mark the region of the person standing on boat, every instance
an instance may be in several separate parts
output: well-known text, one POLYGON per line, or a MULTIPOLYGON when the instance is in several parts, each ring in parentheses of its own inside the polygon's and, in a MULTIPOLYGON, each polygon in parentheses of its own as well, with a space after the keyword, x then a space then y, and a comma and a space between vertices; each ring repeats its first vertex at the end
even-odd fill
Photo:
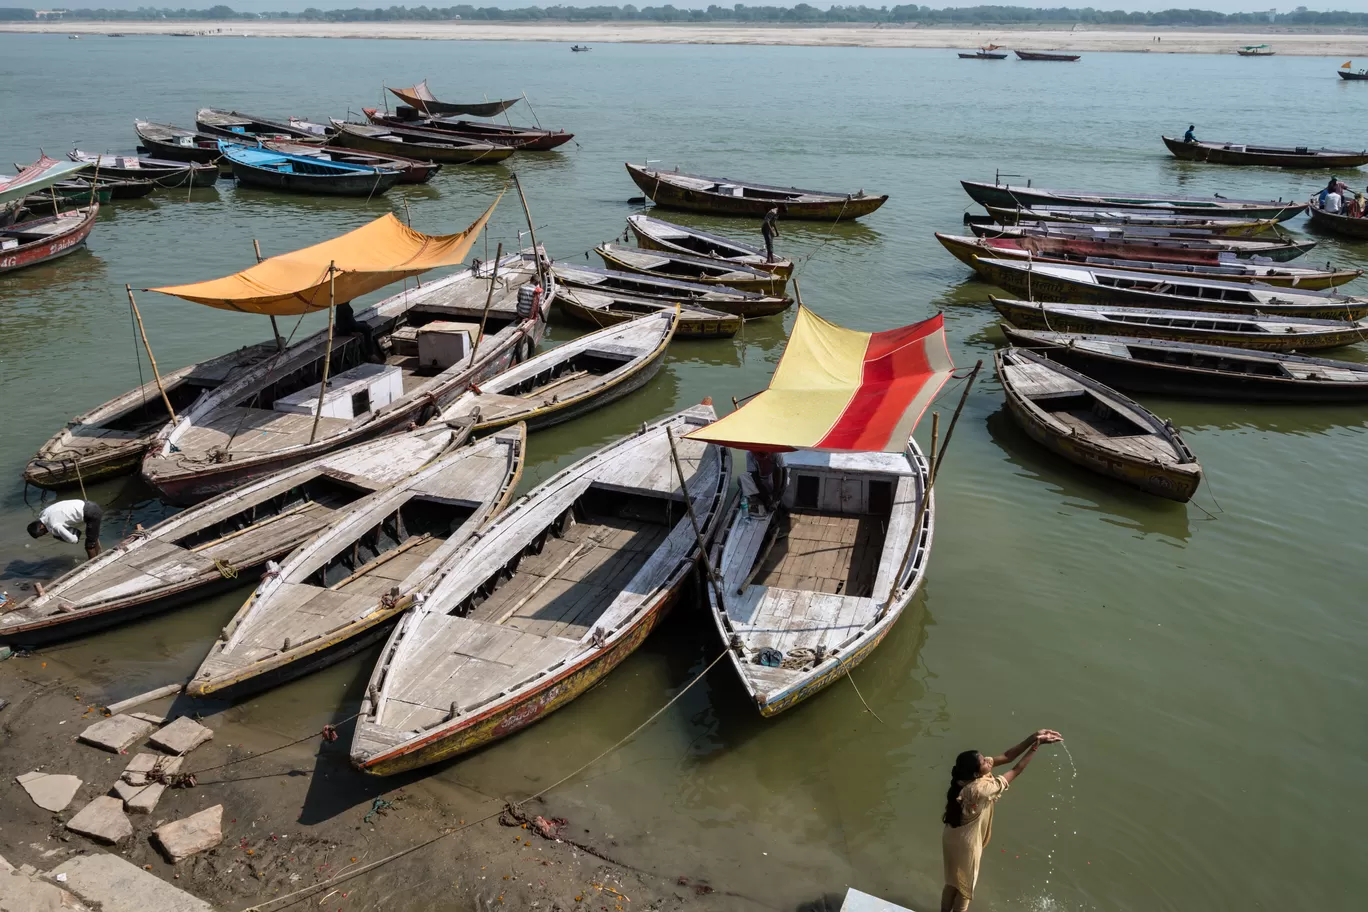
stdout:
POLYGON ((38 519, 28 525, 27 530, 31 537, 36 539, 48 534, 64 542, 75 544, 81 541, 80 527, 84 523, 85 549, 89 559, 94 559, 101 551, 99 540, 102 517, 102 507, 90 500, 71 499, 54 503, 41 512, 38 519))
POLYGON ((779 209, 771 208, 764 216, 762 222, 762 229, 767 255, 767 262, 771 263, 775 261, 774 252, 774 240, 781 235, 778 228, 779 209))
POLYGON ((992 819, 996 803, 1011 783, 1026 767, 1040 745, 1062 741, 1062 736, 1056 731, 1043 728, 1000 755, 991 756, 972 750, 960 753, 955 761, 944 814, 943 848, 945 885, 942 892, 941 912, 964 912, 969 908, 979 871, 981 856, 991 837, 992 819), (1016 761, 1015 767, 1000 776, 992 775, 992 769, 1016 761))
POLYGON ((1184 135, 1183 140, 1184 143, 1194 143, 1199 142, 1195 136, 1195 125, 1190 125, 1184 135))

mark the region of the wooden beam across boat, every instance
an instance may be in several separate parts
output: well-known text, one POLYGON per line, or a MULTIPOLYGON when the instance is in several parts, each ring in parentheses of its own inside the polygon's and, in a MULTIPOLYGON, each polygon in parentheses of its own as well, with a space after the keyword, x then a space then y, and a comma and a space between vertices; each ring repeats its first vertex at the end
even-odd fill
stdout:
POLYGON ((652 201, 662 207, 703 212, 719 215, 761 218, 771 209, 778 209, 780 218, 838 222, 862 217, 875 211, 887 201, 888 195, 872 196, 861 190, 854 193, 840 193, 780 187, 722 177, 709 177, 625 163, 629 176, 652 201))

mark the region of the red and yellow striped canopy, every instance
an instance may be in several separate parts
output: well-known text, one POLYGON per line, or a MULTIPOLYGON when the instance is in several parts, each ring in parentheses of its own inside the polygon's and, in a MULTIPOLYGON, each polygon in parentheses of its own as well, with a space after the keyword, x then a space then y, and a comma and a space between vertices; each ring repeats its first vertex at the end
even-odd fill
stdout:
POLYGON ((834 325, 800 306, 792 334, 768 389, 731 414, 687 437, 753 451, 825 450, 902 452, 922 415, 950 377, 954 367, 947 347, 942 316, 886 332, 859 332, 834 325))

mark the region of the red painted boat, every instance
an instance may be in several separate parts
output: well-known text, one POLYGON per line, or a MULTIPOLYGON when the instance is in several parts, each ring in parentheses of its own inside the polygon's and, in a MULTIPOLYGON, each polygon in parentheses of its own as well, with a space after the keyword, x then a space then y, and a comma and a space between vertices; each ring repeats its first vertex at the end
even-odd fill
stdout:
POLYGON ((94 225, 99 209, 98 203, 88 207, 67 211, 54 216, 16 223, 0 230, 0 274, 45 262, 70 253, 84 244, 94 225))

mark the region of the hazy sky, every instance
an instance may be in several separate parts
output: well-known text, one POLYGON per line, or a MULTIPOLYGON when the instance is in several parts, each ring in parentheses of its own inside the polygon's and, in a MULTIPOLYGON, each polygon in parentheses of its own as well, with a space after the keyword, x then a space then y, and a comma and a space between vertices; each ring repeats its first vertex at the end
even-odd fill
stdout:
MULTIPOLYGON (((1165 0, 1119 2, 1072 0, 1068 2, 1032 2, 1025 0, 989 0, 1000 4, 1052 8, 1067 6, 1149 11, 1176 8, 1191 8, 1233 12, 1274 8, 1247 0, 1165 0)), ((298 11, 313 6, 321 9, 386 7, 393 5, 444 7, 459 5, 463 0, 221 0, 231 8, 242 12, 271 11, 298 11)), ((76 0, 69 4, 69 8, 135 9, 146 6, 161 8, 209 8, 220 0, 76 0)), ((558 0, 464 0, 472 5, 507 8, 556 5, 558 0)), ((1368 12, 1368 0, 1335 0, 1328 3, 1306 3, 1308 9, 1368 12)), ((678 8, 706 8, 711 0, 630 0, 638 6, 662 6, 668 1, 678 8)), ((938 8, 985 5, 985 0, 918 0, 918 4, 938 8)), ((752 0, 753 5, 793 6, 801 0, 752 0)), ((898 5, 896 0, 862 0, 867 6, 898 5)), ((0 5, 31 6, 26 0, 0 0, 0 5)), ((597 5, 589 0, 572 0, 562 5, 584 6, 597 5)), ((827 9, 832 3, 808 0, 814 6, 827 9)), ((621 5, 629 0, 601 0, 607 5, 621 5)), ((1275 7, 1281 11, 1288 11, 1301 4, 1275 7)), ((712 0, 720 5, 731 5, 732 1, 712 0)), ((854 0, 848 5, 859 5, 861 0, 854 0)))

